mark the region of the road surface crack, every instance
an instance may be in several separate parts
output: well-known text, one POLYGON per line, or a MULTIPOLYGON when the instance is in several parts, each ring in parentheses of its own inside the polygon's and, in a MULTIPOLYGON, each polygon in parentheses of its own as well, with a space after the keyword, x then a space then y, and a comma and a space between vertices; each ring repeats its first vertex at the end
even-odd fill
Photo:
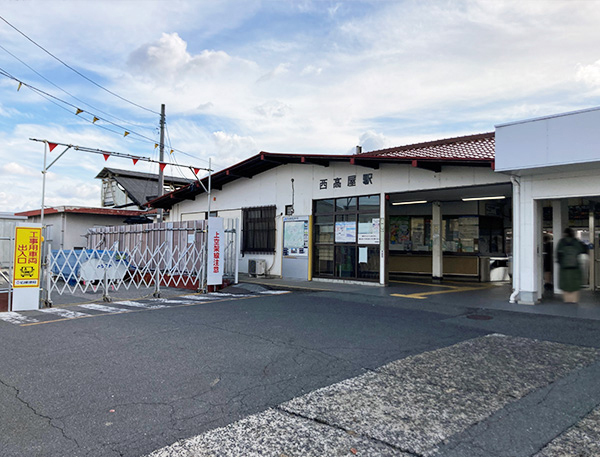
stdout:
POLYGON ((80 444, 76 439, 72 437, 67 434, 63 427, 55 423, 55 419, 40 412, 33 406, 27 401, 21 397, 21 393, 20 389, 15 386, 11 385, 0 379, 0 384, 11 390, 15 392, 15 398, 30 411, 36 416, 45 420, 47 420, 49 425, 53 428, 59 431, 64 438, 69 441, 73 442, 78 448, 82 448, 80 444))

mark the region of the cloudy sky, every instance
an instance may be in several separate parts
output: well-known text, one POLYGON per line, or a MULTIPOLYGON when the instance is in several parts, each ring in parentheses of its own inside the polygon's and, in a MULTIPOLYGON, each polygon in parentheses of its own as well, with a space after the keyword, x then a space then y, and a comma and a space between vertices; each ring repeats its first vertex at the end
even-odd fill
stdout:
MULTIPOLYGON (((492 131, 495 124, 598 106, 600 102, 600 1, 592 0, 333 1, 319 0, 172 0, 168 1, 118 0, 2 0, 0 27, 0 211, 17 211, 41 207, 43 146, 30 138, 158 158, 157 149, 160 104, 166 104, 168 161, 207 168, 209 156, 216 171, 262 151, 345 154, 360 144, 365 151, 436 139, 492 131)), ((105 166, 152 172, 146 165, 112 157, 106 163, 102 156, 69 150, 47 174, 46 204, 100 206, 100 181, 93 178, 105 166)), ((63 150, 59 147, 48 155, 51 161, 63 150)), ((179 169, 168 167, 167 174, 180 175, 179 169)))

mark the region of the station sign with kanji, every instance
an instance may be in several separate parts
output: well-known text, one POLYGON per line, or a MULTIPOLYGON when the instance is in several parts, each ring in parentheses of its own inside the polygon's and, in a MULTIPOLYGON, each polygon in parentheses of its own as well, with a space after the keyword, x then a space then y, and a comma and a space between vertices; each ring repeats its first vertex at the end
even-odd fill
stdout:
POLYGON ((40 287, 40 273, 42 234, 42 229, 35 227, 16 227, 15 236, 14 264, 13 287, 17 288, 36 287, 40 287))

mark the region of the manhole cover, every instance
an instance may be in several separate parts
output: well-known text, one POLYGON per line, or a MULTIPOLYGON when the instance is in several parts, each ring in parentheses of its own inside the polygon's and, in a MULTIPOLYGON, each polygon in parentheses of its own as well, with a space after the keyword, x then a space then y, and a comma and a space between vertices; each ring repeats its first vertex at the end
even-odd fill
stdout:
POLYGON ((488 315, 476 314, 473 314, 465 316, 469 319, 476 320, 489 320, 493 319, 493 317, 488 315))

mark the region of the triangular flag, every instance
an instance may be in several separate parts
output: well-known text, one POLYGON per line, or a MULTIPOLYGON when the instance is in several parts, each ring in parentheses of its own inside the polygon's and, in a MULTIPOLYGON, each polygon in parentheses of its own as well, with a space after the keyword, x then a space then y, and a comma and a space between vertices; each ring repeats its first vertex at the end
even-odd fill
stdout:
POLYGON ((135 165, 138 161, 138 159, 136 158, 131 159, 133 160, 133 164, 135 165))
POLYGON ((197 174, 199 173, 200 169, 198 168, 193 168, 194 174, 198 175, 197 174))
POLYGON ((84 110, 82 110, 78 108, 77 107, 76 114, 77 115, 78 115, 84 112, 82 111, 84 110))
POLYGON ((127 131, 124 132, 124 137, 128 136, 129 134, 129 132, 127 131))
POLYGON ((94 123, 99 120, 99 117, 98 119, 95 115, 93 118, 93 123, 94 123))
POLYGON ((170 154, 171 154, 175 151, 173 149, 170 149, 170 154))
POLYGON ((19 91, 22 86, 23 83, 21 82, 20 81, 18 87, 17 91, 19 91))
POLYGON ((48 144, 50 152, 54 151, 52 150, 58 145, 54 143, 49 143, 48 141, 48 144))
POLYGON ((156 149, 158 147, 158 143, 155 143, 154 148, 156 149))
POLYGON ((103 155, 106 162, 110 156, 110 154, 108 153, 103 153, 103 155))
POLYGON ((163 171, 164 171, 165 167, 166 167, 167 163, 161 163, 163 162, 159 163, 160 170, 163 171))

